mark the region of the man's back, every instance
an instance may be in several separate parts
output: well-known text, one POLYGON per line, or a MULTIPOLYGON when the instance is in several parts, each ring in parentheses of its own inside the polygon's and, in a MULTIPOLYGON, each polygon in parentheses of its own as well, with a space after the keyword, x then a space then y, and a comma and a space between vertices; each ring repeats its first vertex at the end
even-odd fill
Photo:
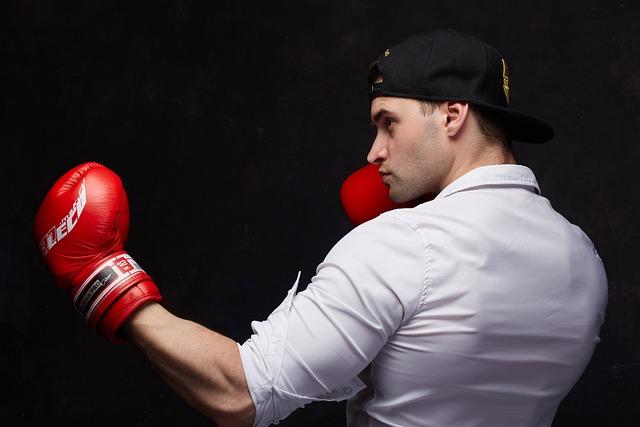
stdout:
POLYGON ((265 321, 252 323, 255 334, 240 347, 247 383, 257 412, 255 425, 266 425, 284 418, 295 409, 313 401, 348 399, 348 425, 352 426, 500 426, 549 427, 558 404, 580 376, 592 354, 604 316, 607 295, 605 270, 589 238, 555 211, 539 193, 534 174, 524 166, 504 164, 478 167, 452 182, 433 200, 415 208, 390 211, 352 230, 331 249, 305 290, 295 295, 297 281, 281 305, 265 321))
POLYGON ((349 401, 349 425, 494 426, 547 426, 551 424, 558 404, 575 383, 586 366, 598 341, 598 331, 603 321, 607 294, 605 273, 601 261, 587 236, 554 210, 547 199, 538 195, 534 175, 526 168, 518 165, 493 165, 475 169, 449 185, 435 200, 411 209, 396 210, 383 215, 365 226, 384 228, 387 221, 403 221, 413 228, 424 243, 425 277, 416 277, 416 287, 423 286, 417 310, 400 325, 361 377, 368 387, 349 401))

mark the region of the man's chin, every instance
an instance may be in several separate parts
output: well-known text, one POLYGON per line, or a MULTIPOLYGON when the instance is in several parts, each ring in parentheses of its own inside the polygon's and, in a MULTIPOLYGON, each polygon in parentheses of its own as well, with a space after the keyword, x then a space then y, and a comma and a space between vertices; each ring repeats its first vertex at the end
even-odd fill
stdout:
POLYGON ((390 187, 389 196, 389 197, 394 203, 399 204, 403 204, 412 200, 410 197, 404 194, 398 194, 400 193, 394 191, 390 187))
POLYGON ((390 200, 397 204, 404 205, 414 206, 425 201, 432 200, 436 195, 436 193, 419 193, 407 192, 403 193, 396 190, 396 191, 390 186, 389 195, 390 200))

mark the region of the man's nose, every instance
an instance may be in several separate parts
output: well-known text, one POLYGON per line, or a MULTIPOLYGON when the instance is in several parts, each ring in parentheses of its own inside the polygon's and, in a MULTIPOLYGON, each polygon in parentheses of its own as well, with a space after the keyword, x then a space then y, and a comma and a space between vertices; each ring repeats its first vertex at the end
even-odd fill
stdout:
POLYGON ((376 164, 380 163, 388 157, 388 151, 382 137, 378 134, 374 140, 372 144, 371 148, 367 156, 367 160, 369 163, 376 164))

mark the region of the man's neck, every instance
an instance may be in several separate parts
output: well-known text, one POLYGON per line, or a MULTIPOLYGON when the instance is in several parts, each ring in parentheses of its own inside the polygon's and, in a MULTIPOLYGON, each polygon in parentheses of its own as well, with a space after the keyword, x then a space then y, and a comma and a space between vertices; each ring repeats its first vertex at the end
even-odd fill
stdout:
POLYGON ((505 164, 518 164, 513 152, 507 147, 503 145, 497 146, 492 146, 465 158, 460 158, 456 159, 446 180, 443 182, 441 190, 458 178, 464 175, 472 170, 482 166, 505 164))

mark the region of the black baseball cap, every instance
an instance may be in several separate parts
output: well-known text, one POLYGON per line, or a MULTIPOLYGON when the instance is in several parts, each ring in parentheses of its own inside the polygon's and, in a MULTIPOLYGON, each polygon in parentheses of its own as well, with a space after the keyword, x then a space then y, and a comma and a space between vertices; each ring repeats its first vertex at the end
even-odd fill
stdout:
POLYGON ((370 68, 369 74, 370 94, 371 99, 380 96, 401 97, 432 101, 463 101, 471 103, 484 111, 498 123, 504 127, 510 139, 533 143, 544 143, 554 136, 553 128, 537 117, 514 110, 509 106, 510 84, 507 64, 504 58, 495 48, 472 36, 452 30, 440 30, 413 36, 385 51, 370 68), (382 81, 378 83, 373 82, 377 75, 382 75, 382 81))

